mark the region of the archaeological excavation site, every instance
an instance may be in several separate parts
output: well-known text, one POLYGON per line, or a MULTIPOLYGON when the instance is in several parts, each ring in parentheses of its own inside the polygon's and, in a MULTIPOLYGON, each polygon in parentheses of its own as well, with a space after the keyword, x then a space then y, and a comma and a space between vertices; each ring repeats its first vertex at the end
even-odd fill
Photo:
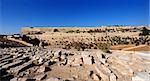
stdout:
POLYGON ((0 35, 0 81, 150 81, 150 28, 141 26, 126 26, 124 27, 94 27, 96 28, 88 27, 48 27, 22 27, 20 34, 6 35, 0 35))

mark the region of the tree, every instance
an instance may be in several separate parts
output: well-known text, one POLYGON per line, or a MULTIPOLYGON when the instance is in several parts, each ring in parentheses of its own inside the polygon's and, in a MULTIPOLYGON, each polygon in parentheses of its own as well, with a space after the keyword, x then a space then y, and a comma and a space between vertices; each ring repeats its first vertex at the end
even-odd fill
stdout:
POLYGON ((143 32, 139 34, 139 36, 143 36, 150 35, 150 30, 149 30, 145 27, 143 27, 142 31, 143 32))
POLYGON ((30 43, 31 38, 25 35, 23 35, 22 38, 22 40, 28 42, 26 43, 30 43))
POLYGON ((31 39, 31 44, 33 44, 33 46, 39 46, 40 42, 40 40, 36 38, 35 39, 31 39))
POLYGON ((54 32, 59 32, 59 30, 58 29, 54 29, 54 32))

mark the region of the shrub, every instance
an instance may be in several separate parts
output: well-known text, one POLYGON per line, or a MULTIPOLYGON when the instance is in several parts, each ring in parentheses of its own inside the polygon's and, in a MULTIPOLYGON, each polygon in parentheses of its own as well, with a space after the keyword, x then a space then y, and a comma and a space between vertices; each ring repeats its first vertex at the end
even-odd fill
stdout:
POLYGON ((33 46, 39 46, 40 42, 40 40, 36 38, 35 39, 31 39, 30 41, 32 45, 33 43, 33 46))
POLYGON ((54 29, 54 32, 59 32, 59 30, 58 29, 54 29))
POLYGON ((150 30, 149 30, 145 27, 143 27, 142 31, 143 32, 139 34, 139 36, 143 36, 150 35, 150 30))

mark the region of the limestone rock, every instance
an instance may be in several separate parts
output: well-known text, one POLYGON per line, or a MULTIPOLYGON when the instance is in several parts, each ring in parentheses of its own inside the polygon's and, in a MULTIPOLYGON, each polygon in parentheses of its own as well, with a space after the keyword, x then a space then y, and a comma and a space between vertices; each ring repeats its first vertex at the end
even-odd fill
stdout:
POLYGON ((82 65, 82 61, 80 57, 75 57, 71 65, 74 66, 80 66, 81 63, 82 65))
POLYGON ((97 72, 100 76, 103 81, 109 81, 109 77, 105 74, 96 66, 94 66, 97 72))
POLYGON ((46 67, 43 65, 44 66, 40 66, 38 70, 37 71, 37 72, 42 73, 46 71, 46 67))
POLYGON ((46 48, 32 47, 15 47, 17 48, 0 48, 0 69, 1 73, 0 80, 2 76, 2 80, 14 74, 14 78, 9 81, 29 81, 33 80, 38 81, 60 81, 67 80, 86 81, 84 80, 93 81, 100 81, 98 80, 105 81, 150 81, 150 71, 149 66, 150 68, 149 54, 142 54, 144 53, 137 54, 137 52, 134 53, 136 54, 131 54, 131 52, 123 51, 112 51, 112 54, 108 54, 104 53, 99 50, 97 51, 93 49, 91 50, 83 51, 69 50, 69 52, 66 52, 68 51, 64 49, 58 50, 50 50, 46 48), (13 52, 13 49, 17 50, 13 52), (74 66, 76 67, 71 67, 74 66))
POLYGON ((39 58, 38 62, 39 64, 43 64, 44 62, 43 63, 43 58, 39 58))
POLYGON ((150 81, 150 74, 149 74, 145 72, 138 72, 133 78, 132 76, 132 81, 150 81))
POLYGON ((88 65, 92 64, 92 59, 93 58, 89 57, 89 53, 85 52, 82 52, 81 57, 82 55, 83 60, 83 64, 90 64, 88 65))
POLYGON ((56 58, 60 57, 61 53, 61 50, 57 50, 54 54, 54 58, 56 58))
POLYGON ((110 81, 117 81, 116 77, 112 72, 110 75, 110 81))
POLYGON ((62 60, 66 59, 66 55, 61 55, 60 59, 61 57, 61 61, 62 60))
POLYGON ((100 77, 96 74, 93 74, 92 77, 94 81, 100 81, 100 77))
POLYGON ((27 62, 21 65, 10 69, 11 73, 16 74, 16 75, 21 72, 32 66, 32 62, 30 61, 28 62, 27 62))

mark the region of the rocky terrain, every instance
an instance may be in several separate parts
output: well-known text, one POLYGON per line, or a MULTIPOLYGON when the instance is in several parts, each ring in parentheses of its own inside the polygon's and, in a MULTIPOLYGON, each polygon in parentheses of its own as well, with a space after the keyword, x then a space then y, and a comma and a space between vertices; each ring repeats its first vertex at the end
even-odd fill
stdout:
POLYGON ((54 49, 35 47, 17 47, 15 48, 0 48, 0 80, 3 81, 150 81, 150 56, 148 52, 146 53, 135 52, 129 51, 110 51, 113 53, 105 53, 100 50, 96 49, 87 49, 83 51, 70 50, 60 49, 54 49))
POLYGON ((85 28, 34 28, 23 28, 21 34, 7 35, 0 35, 0 81, 150 81, 150 29, 147 27, 119 27, 85 28))
POLYGON ((15 41, 9 40, 3 36, 0 36, 0 47, 3 47, 1 48, 6 47, 22 47, 27 46, 23 44, 15 41))

